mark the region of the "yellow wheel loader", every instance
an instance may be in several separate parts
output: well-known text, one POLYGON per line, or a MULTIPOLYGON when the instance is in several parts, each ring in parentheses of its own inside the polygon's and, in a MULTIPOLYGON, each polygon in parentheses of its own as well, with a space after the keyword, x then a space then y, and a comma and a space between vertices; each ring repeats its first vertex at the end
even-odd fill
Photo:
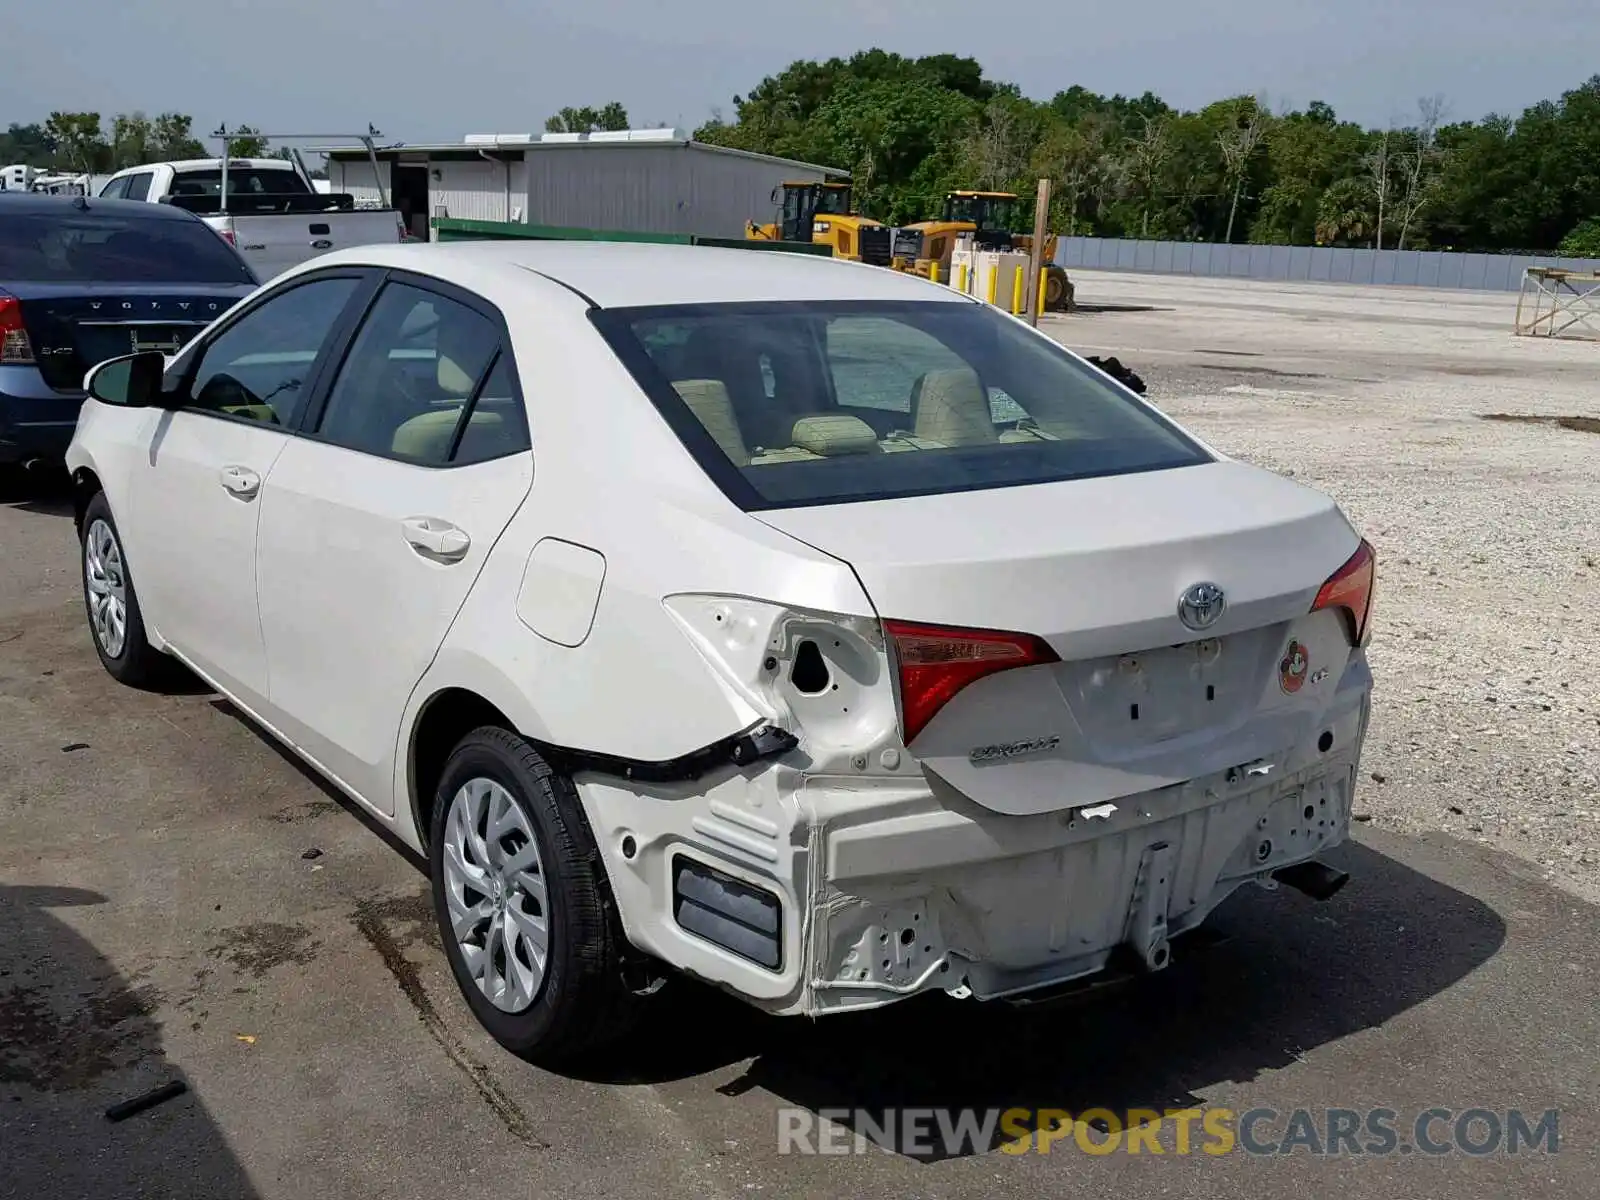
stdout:
MULTIPOLYGON (((955 242, 960 235, 972 234, 978 249, 1032 253, 1032 235, 1010 233, 1018 197, 1015 193, 960 190, 947 193, 941 218, 906 225, 896 233, 912 233, 921 239, 913 254, 897 253, 894 265, 927 276, 936 262, 941 280, 949 280, 955 242)), ((1045 265, 1045 311, 1071 311, 1074 290, 1066 271, 1054 263, 1058 237, 1048 234, 1041 258, 1045 265)))
POLYGON ((883 224, 853 211, 852 185, 843 182, 785 181, 773 190, 772 201, 779 209, 777 221, 765 224, 747 221, 746 240, 783 241, 805 241, 830 245, 835 257, 885 266, 891 263, 891 231, 883 224))

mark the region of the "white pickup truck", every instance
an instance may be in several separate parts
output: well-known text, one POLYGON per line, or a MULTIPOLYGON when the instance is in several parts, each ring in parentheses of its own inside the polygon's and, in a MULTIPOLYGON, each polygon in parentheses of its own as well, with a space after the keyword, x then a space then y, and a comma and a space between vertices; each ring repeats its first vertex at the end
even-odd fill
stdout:
POLYGON ((99 197, 166 203, 195 212, 239 251, 263 282, 300 262, 340 247, 410 240, 393 209, 357 209, 352 195, 319 191, 298 163, 284 159, 229 158, 152 163, 124 170, 110 177, 97 193, 99 197))

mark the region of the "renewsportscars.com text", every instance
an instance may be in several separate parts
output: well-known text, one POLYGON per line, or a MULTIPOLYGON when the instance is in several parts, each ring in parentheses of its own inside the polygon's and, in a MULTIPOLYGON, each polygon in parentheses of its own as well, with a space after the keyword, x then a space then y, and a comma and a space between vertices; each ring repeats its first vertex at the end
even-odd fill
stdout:
POLYGON ((865 1154, 871 1147, 915 1157, 981 1154, 997 1149, 1005 1154, 1053 1153, 1174 1155, 1339 1156, 1558 1154, 1560 1112, 1438 1106, 1406 1113, 1388 1108, 1231 1109, 1222 1107, 1156 1110, 1091 1108, 1074 1113, 1061 1109, 825 1109, 781 1108, 776 1112, 779 1154, 822 1155, 865 1154))

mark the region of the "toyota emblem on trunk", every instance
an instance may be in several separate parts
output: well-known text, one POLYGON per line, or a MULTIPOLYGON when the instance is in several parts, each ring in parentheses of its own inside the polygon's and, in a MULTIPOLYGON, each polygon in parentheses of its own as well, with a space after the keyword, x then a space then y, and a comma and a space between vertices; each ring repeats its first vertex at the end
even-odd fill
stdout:
POLYGON ((1217 584, 1203 581, 1192 586, 1183 593, 1178 606, 1178 614, 1183 624, 1189 629, 1198 631, 1211 627, 1221 616, 1225 607, 1225 594, 1217 584))

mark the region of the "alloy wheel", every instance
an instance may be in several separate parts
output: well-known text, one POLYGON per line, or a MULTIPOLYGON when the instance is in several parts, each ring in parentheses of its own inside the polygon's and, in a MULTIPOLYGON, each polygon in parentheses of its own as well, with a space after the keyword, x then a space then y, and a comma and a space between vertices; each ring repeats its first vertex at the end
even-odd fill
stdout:
POLYGON ((99 646, 108 658, 115 659, 121 655, 126 644, 127 626, 127 583, 121 548, 115 533, 104 519, 96 519, 90 525, 84 540, 84 572, 91 626, 99 646))
POLYGON ((543 861, 537 836, 526 813, 500 783, 481 777, 468 780, 452 797, 446 820, 443 859, 445 892, 452 931, 472 981, 495 1007, 507 1013, 520 1013, 534 1004, 545 978, 550 945, 550 912, 543 861))

